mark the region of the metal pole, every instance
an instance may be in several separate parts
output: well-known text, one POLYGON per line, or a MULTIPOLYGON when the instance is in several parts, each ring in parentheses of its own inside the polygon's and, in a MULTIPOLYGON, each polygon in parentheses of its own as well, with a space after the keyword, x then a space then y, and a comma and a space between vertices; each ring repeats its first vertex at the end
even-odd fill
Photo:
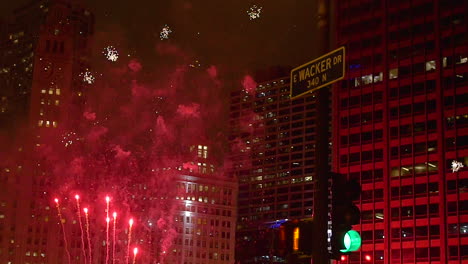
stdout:
MULTIPOLYGON (((317 119, 315 163, 316 177, 314 187, 314 220, 315 234, 314 238, 315 244, 314 253, 312 259, 312 264, 329 264, 329 259, 327 245, 328 213, 328 183, 329 167, 328 162, 329 156, 329 109, 330 87, 324 87, 316 92, 316 101, 317 119)), ((329 45, 329 25, 328 20, 329 6, 329 0, 317 0, 317 46, 319 54, 324 54, 328 51, 329 45)))

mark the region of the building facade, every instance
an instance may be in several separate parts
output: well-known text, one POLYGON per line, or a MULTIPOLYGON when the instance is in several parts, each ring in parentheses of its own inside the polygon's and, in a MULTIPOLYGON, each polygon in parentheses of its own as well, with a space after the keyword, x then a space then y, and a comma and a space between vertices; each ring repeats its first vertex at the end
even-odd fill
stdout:
POLYGON ((349 178, 358 180, 362 187, 361 199, 357 203, 361 211, 361 223, 354 228, 360 231, 363 240, 361 250, 350 255, 344 263, 468 263, 468 172, 465 168, 468 164, 468 33, 468 3, 464 1, 429 1, 423 0, 413 1, 348 0, 336 2, 336 46, 346 46, 346 77, 333 88, 333 151, 333 169, 349 178))
MULTIPOLYGON (((35 1, 15 10, 13 14, 1 21, 0 32, 0 44, 2 52, 0 56, 0 118, 2 139, 7 139, 3 145, 2 154, 10 154, 2 158, 0 177, 0 251, 0 261, 7 264, 18 263, 61 263, 67 260, 63 241, 56 229, 59 225, 55 220, 56 212, 48 192, 51 188, 49 175, 43 163, 33 154, 37 147, 41 145, 41 136, 52 133, 47 129, 59 129, 63 123, 72 121, 84 104, 83 83, 79 76, 80 72, 87 67, 90 50, 89 42, 93 33, 94 21, 93 14, 75 1, 50 0, 52 1, 35 1), (11 144, 11 152, 5 149, 11 144)), ((75 224, 70 232, 78 232, 75 224)), ((79 252, 79 246, 72 250, 79 252)))
POLYGON ((314 155, 315 141, 315 96, 310 94, 294 100, 290 99, 289 78, 279 78, 260 83, 252 90, 244 89, 232 92, 231 96, 230 117, 230 131, 229 136, 231 151, 229 159, 230 164, 229 175, 239 180, 238 221, 236 240, 237 245, 236 258, 241 263, 274 263, 284 261, 274 252, 275 247, 272 242, 274 238, 268 236, 268 225, 284 219, 307 218, 312 217, 313 201, 314 155))

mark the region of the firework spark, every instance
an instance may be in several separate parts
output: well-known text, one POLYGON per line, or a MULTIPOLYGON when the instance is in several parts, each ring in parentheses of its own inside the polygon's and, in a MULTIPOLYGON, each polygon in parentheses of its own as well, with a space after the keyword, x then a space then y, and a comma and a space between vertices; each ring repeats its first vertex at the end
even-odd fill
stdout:
POLYGON ((75 132, 69 132, 62 135, 62 140, 61 142, 65 145, 63 146, 68 147, 70 146, 76 141, 80 141, 80 139, 75 132))
POLYGON ((89 223, 88 208, 84 208, 83 211, 84 209, 86 224, 86 231, 88 243, 89 253, 89 263, 91 264, 92 262, 91 242, 89 228, 89 223))
POLYGON ((89 84, 93 84, 95 80, 95 78, 91 72, 89 71, 87 71, 80 74, 81 77, 82 75, 82 81, 85 83, 89 84))
POLYGON ((119 56, 119 54, 117 50, 113 46, 109 46, 105 48, 103 52, 104 56, 108 59, 107 60, 114 62, 118 60, 119 56))
POLYGON ((108 196, 105 197, 106 205, 106 262, 104 263, 108 264, 109 256, 109 225, 110 221, 109 214, 109 207, 110 197, 108 196))
POLYGON ((162 29, 160 33, 160 38, 161 40, 168 39, 170 34, 171 32, 172 34, 172 31, 168 25, 166 24, 162 29))
POLYGON ((77 209, 77 213, 79 222, 81 237, 82 247, 82 251, 84 259, 84 263, 86 264, 87 258, 85 248, 84 238, 84 234, 82 222, 81 217, 80 203, 79 202, 80 197, 77 193, 75 196, 77 209))
POLYGON ((117 213, 115 212, 113 212, 113 240, 112 257, 112 263, 114 264, 115 262, 115 253, 116 237, 116 225, 117 213))
POLYGON ((261 14, 262 7, 258 7, 255 5, 254 5, 247 11, 248 17, 249 15, 250 20, 254 20, 255 19, 260 18, 260 14, 261 14))
POLYGON ((133 257, 133 261, 132 264, 135 264, 136 258, 137 253, 138 255, 138 248, 135 247, 133 251, 134 255, 133 257))
POLYGON ((132 217, 129 221, 129 230, 128 234, 127 251, 126 262, 127 264, 129 263, 130 247, 132 231, 132 228, 134 221, 132 217))
POLYGON ((67 254, 68 259, 68 263, 71 264, 71 257, 70 253, 68 249, 68 244, 65 232, 64 221, 63 217, 62 216, 59 202, 58 198, 55 198, 54 200, 56 204, 57 211, 61 226, 64 240, 64 244, 65 250, 67 254))

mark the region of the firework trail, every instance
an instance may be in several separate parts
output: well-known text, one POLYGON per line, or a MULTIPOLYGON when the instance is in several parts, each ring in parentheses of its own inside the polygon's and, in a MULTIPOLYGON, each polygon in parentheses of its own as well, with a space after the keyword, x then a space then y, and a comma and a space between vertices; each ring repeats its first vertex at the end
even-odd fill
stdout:
POLYGON ((138 248, 135 247, 133 251, 134 255, 133 258, 133 260, 132 264, 135 264, 136 258, 136 256, 138 252, 138 248))
POLYGON ((59 204, 59 200, 56 198, 53 200, 55 201, 58 214, 62 230, 64 241, 65 250, 67 254, 68 259, 68 263, 71 264, 71 257, 70 253, 68 249, 68 245, 66 237, 65 230, 64 226, 63 219, 60 208, 59 204))
POLYGON ((128 236, 127 249, 126 260, 126 264, 129 264, 130 245, 131 240, 132 228, 134 222, 132 217, 129 221, 129 229, 128 236))
POLYGON ((116 223, 117 213, 115 212, 113 212, 113 239, 112 256, 112 264, 116 263, 115 262, 115 254, 116 238, 116 223))
POLYGON ((87 258, 85 248, 84 237, 83 224, 82 226, 81 212, 79 200, 80 198, 78 194, 75 195, 77 210, 77 212, 79 223, 81 235, 82 248, 82 252, 84 257, 84 263, 86 264, 87 262, 87 258))
POLYGON ((89 263, 92 264, 92 259, 91 244, 89 228, 89 223, 88 208, 84 208, 86 223, 86 231, 88 243, 89 255, 89 263))
POLYGON ((106 199, 106 262, 104 263, 108 264, 109 256, 109 225, 110 221, 109 214, 109 204, 110 200, 109 196, 106 196, 105 201, 106 199))

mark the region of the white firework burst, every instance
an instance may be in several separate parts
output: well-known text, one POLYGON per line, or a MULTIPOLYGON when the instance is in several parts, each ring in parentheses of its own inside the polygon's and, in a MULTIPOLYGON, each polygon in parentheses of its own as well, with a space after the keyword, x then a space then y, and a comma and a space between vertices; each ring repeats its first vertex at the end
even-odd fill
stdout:
POLYGON ((162 29, 160 33, 160 38, 161 40, 168 39, 170 34, 171 32, 172 34, 172 31, 168 25, 166 24, 162 29))
POLYGON ((111 46, 109 46, 104 49, 103 53, 108 60, 114 62, 119 58, 119 54, 115 47, 111 46))
POLYGON ((254 5, 247 11, 248 17, 249 15, 250 20, 254 20, 255 19, 260 18, 260 14, 261 14, 262 7, 258 7, 255 5, 254 5))
POLYGON ((87 71, 82 73, 79 75, 83 77, 82 78, 83 82, 89 84, 93 84, 95 80, 95 77, 93 75, 90 71, 87 71))

